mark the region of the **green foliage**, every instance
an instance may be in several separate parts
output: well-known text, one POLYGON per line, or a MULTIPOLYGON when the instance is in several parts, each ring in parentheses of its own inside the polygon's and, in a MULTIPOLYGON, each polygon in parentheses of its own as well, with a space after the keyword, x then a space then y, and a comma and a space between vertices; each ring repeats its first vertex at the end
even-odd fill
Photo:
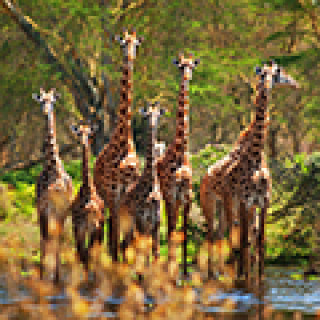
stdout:
MULTIPOLYGON (((8 193, 7 191, 3 192, 0 192, 0 217, 2 216, 8 218, 18 215, 21 215, 27 217, 31 217, 35 212, 35 183, 42 169, 41 165, 38 165, 27 170, 20 170, 12 171, 3 175, 0 180, 0 187, 4 188, 4 190, 7 190, 7 184, 12 190, 8 193), (6 198, 8 194, 9 198, 6 198)), ((72 178, 74 190, 74 195, 79 189, 82 182, 81 160, 75 160, 65 165, 65 169, 72 178)), ((95 157, 92 157, 90 163, 92 168, 95 161, 95 157)))
POLYGON ((14 215, 15 211, 12 198, 13 199, 12 195, 9 191, 6 184, 2 183, 0 183, 0 220, 5 220, 12 217, 14 215))
POLYGON ((268 241, 267 256, 272 260, 276 259, 283 262, 295 261, 299 257, 307 258, 312 254, 317 241, 317 237, 314 226, 320 209, 319 203, 320 185, 320 153, 316 152, 308 156, 305 154, 298 154, 291 158, 287 158, 277 164, 277 168, 274 164, 271 166, 273 173, 273 193, 271 211, 269 221, 273 220, 275 213, 278 218, 268 225, 267 232, 268 241))

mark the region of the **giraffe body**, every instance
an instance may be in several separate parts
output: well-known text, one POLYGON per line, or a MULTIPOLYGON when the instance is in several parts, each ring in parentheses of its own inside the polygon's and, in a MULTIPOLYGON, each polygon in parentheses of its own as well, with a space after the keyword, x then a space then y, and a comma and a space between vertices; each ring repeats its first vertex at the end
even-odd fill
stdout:
MULTIPOLYGON (((192 194, 192 171, 189 158, 189 151, 188 147, 189 143, 189 82, 192 77, 192 70, 199 62, 199 60, 192 61, 192 56, 186 59, 183 55, 179 55, 179 60, 174 63, 178 65, 181 72, 181 81, 179 98, 179 102, 176 119, 176 134, 173 143, 169 146, 164 154, 157 164, 158 175, 160 182, 160 187, 165 203, 166 211, 168 219, 168 242, 170 246, 172 232, 174 231, 180 207, 183 206, 184 214, 184 273, 186 276, 187 222, 187 217, 191 208, 192 194)), ((171 254, 169 248, 169 259, 171 254)))
MULTIPOLYGON (((266 162, 264 151, 264 145, 267 134, 267 128, 269 121, 269 117, 267 107, 267 99, 271 89, 274 84, 281 85, 287 85, 297 87, 297 83, 272 61, 262 69, 257 67, 258 84, 256 87, 256 100, 255 98, 256 111, 255 116, 249 126, 240 136, 234 147, 228 155, 209 168, 207 173, 203 179, 200 188, 200 203, 204 214, 208 223, 208 236, 210 241, 213 241, 213 229, 212 224, 214 220, 216 205, 215 201, 220 198, 223 202, 224 212, 229 228, 230 234, 232 234, 232 229, 240 222, 240 230, 237 234, 242 237, 241 241, 246 241, 245 250, 248 250, 248 239, 245 240, 243 233, 248 231, 245 225, 252 224, 256 207, 263 208, 259 220, 259 235, 258 240, 259 262, 259 275, 262 275, 263 263, 264 221, 271 195, 271 177, 266 162), (235 202, 238 202, 238 207, 234 216, 234 208, 235 202)), ((239 236, 234 242, 231 238, 230 247, 239 246, 240 241, 239 236)), ((242 255, 248 255, 248 251, 242 255)), ((247 257, 241 257, 243 260, 247 257)))
POLYGON ((83 183, 71 207, 72 216, 73 230, 76 242, 77 250, 80 260, 84 265, 86 273, 88 271, 89 255, 90 250, 95 243, 101 244, 103 240, 104 212, 104 202, 97 193, 91 177, 89 165, 90 154, 89 149, 89 137, 92 133, 92 129, 88 126, 81 124, 79 128, 73 126, 73 131, 81 138, 81 142, 83 145, 83 183), (88 237, 88 247, 86 244, 86 237, 88 237))
POLYGON ((121 82, 120 101, 117 124, 109 143, 101 152, 96 161, 94 172, 94 181, 96 185, 98 193, 109 209, 110 216, 109 233, 109 244, 113 259, 115 262, 118 258, 118 226, 117 217, 120 201, 127 191, 129 186, 136 181, 139 175, 139 163, 132 137, 131 126, 132 83, 133 63, 136 56, 136 47, 141 44, 142 39, 137 39, 135 31, 131 35, 126 32, 124 39, 119 38, 120 43, 124 50, 123 76, 121 82))
POLYGON ((61 236, 65 220, 69 212, 69 207, 72 200, 72 182, 71 178, 65 171, 58 153, 58 147, 56 141, 55 114, 53 110, 53 106, 58 96, 53 88, 47 94, 42 88, 39 95, 33 95, 33 98, 41 104, 47 119, 46 126, 45 154, 46 154, 44 167, 37 181, 36 190, 36 199, 38 215, 38 219, 40 227, 40 277, 43 278, 44 268, 45 263, 54 273, 54 279, 57 283, 59 279, 59 266, 60 262, 59 255, 61 236), (54 257, 50 261, 50 255, 54 257))

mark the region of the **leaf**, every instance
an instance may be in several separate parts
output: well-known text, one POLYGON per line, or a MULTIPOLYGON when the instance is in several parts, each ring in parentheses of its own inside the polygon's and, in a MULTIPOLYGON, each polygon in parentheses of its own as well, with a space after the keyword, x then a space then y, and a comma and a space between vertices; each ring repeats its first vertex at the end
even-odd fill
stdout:
POLYGON ((265 38, 264 42, 266 43, 270 42, 274 40, 276 40, 284 38, 288 38, 288 32, 286 32, 278 31, 280 32, 276 32, 272 34, 265 38))

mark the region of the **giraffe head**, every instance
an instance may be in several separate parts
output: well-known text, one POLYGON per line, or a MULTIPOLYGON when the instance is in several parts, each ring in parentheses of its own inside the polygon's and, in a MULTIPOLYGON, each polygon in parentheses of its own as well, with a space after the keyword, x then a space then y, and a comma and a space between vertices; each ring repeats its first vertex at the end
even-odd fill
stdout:
POLYGON ((33 99, 37 101, 41 104, 42 110, 45 115, 49 116, 51 115, 53 111, 53 107, 58 98, 60 98, 61 94, 57 93, 55 88, 53 88, 46 93, 43 88, 40 88, 40 94, 32 94, 33 99))
POLYGON ((72 131, 75 135, 77 137, 80 139, 81 144, 88 146, 90 142, 90 139, 94 134, 96 130, 97 129, 95 125, 86 124, 84 121, 81 121, 78 126, 74 125, 71 125, 71 129, 72 131))
POLYGON ((200 59, 193 59, 193 55, 190 53, 188 58, 186 57, 181 53, 179 55, 179 59, 175 59, 173 60, 173 64, 177 65, 179 69, 183 72, 184 78, 184 80, 191 80, 192 78, 192 70, 200 63, 200 59))
POLYGON ((160 107, 160 102, 156 101, 158 102, 152 103, 148 103, 147 105, 147 109, 142 108, 139 110, 140 114, 144 116, 148 121, 149 126, 153 129, 157 129, 159 121, 160 116, 161 116, 165 113, 165 109, 161 108, 160 107))
POLYGON ((136 36, 136 32, 134 29, 131 34, 126 30, 124 31, 124 35, 123 37, 119 36, 116 36, 114 40, 119 41, 120 45, 123 49, 124 51, 124 55, 130 60, 132 60, 136 58, 136 48, 142 43, 143 39, 143 37, 138 37, 136 36))
POLYGON ((255 70, 257 76, 260 83, 264 84, 264 87, 270 90, 271 89, 275 86, 282 87, 286 87, 299 88, 299 84, 289 75, 288 75, 282 67, 278 66, 274 60, 272 60, 267 63, 264 63, 263 67, 261 67, 257 66, 255 70))

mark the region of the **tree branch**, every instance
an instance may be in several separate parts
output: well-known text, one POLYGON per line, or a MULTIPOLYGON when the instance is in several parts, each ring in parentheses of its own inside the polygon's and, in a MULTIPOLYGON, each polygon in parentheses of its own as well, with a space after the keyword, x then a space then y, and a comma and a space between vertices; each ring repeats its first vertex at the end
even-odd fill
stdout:
MULTIPOLYGON (((45 157, 45 155, 41 155, 38 159, 26 161, 27 162, 18 162, 4 167, 0 172, 2 174, 15 170, 23 170, 28 169, 44 161, 45 157)), ((64 155, 68 153, 74 149, 78 146, 78 142, 73 144, 64 145, 61 147, 61 151, 59 153, 60 156, 64 155)))

